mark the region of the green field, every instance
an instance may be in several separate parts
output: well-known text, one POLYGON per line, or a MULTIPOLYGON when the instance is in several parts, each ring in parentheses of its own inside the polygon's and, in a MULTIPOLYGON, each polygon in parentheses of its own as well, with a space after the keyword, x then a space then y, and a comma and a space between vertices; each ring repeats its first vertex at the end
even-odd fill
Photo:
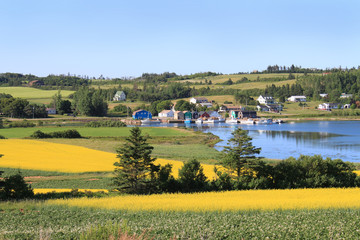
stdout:
POLYGON ((23 202, 15 203, 7 202, 0 206, 1 215, 0 222, 0 239, 39 239, 41 235, 45 239, 79 239, 80 234, 89 230, 90 226, 109 226, 120 225, 132 234, 135 233, 139 235, 147 230, 146 235, 155 239, 202 239, 360 239, 360 234, 358 230, 360 209, 295 210, 257 211, 211 212, 173 212, 157 211, 153 212, 145 211, 138 212, 80 208, 71 208, 55 206, 48 206, 40 202, 23 202))
MULTIPOLYGON (((0 93, 3 93, 10 94, 14 97, 27 99, 29 102, 36 103, 50 104, 52 97, 53 96, 58 93, 58 90, 43 90, 34 88, 26 87, 0 87, 0 93)), ((74 93, 74 91, 66 90, 61 90, 61 94, 64 99, 67 99, 70 94, 74 93)))
MULTIPOLYGON (((39 130, 43 132, 48 133, 56 131, 63 131, 71 129, 76 129, 84 137, 125 137, 130 135, 131 128, 123 127, 125 128, 119 128, 101 127, 99 128, 83 127, 65 126, 63 127, 43 127, 21 128, 12 128, 0 129, 0 134, 8 138, 21 138, 28 137, 36 131, 39 130)), ((143 134, 147 134, 154 137, 161 136, 169 137, 170 136, 189 136, 193 134, 192 132, 174 128, 144 127, 145 128, 141 128, 143 134)))

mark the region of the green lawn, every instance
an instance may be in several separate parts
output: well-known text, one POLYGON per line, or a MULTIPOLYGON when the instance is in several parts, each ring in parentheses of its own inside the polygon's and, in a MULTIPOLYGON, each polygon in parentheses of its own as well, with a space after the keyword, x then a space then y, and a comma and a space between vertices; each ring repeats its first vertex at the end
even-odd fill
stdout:
POLYGON ((193 157, 203 163, 213 164, 216 163, 219 158, 220 153, 215 149, 206 145, 202 144, 182 144, 178 145, 174 144, 153 144, 154 147, 153 156, 160 158, 171 159, 175 160, 186 161, 191 160, 193 157))
MULTIPOLYGON (((12 128, 0 129, 0 134, 8 138, 21 138, 28 137, 36 131, 40 130, 46 133, 57 131, 62 131, 72 129, 78 130, 80 134, 84 137, 125 137, 130 135, 131 128, 126 127, 122 128, 118 128, 102 127, 98 128, 82 127, 75 127, 68 126, 64 127, 44 127, 22 128, 12 128)), ((195 133, 185 130, 173 128, 145 127, 141 128, 143 134, 147 134, 150 136, 162 136, 166 137, 175 136, 190 136, 195 133)))
MULTIPOLYGON (((22 98, 26 99, 31 102, 36 103, 40 103, 47 104, 51 102, 51 97, 58 93, 58 90, 43 90, 35 88, 25 87, 0 87, 0 93, 3 93, 10 94, 14 97, 22 98)), ((74 93, 74 91, 66 90, 61 90, 61 94, 64 99, 66 99, 70 94, 74 93)))

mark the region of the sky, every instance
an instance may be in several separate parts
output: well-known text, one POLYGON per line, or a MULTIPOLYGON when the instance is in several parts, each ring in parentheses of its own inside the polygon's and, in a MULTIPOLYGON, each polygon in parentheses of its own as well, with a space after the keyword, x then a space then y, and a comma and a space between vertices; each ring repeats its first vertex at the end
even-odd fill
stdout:
POLYGON ((181 75, 209 71, 227 74, 266 69, 268 65, 290 66, 291 64, 309 68, 356 67, 360 66, 360 1, 356 0, 290 0, 151 0, 96 0, 0 0, 0 73, 11 72, 44 76, 51 74, 67 74, 86 75, 92 77, 137 77, 144 73, 174 72, 181 75))

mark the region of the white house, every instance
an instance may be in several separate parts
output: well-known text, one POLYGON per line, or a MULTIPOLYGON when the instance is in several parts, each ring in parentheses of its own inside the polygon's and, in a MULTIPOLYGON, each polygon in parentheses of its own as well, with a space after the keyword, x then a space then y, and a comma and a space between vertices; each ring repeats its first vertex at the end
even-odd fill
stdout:
POLYGON ((122 91, 117 91, 113 98, 113 101, 124 101, 126 100, 126 96, 124 92, 122 91))
POLYGON ((306 102, 306 96, 292 96, 287 99, 287 100, 293 102, 306 102))
POLYGON ((190 99, 190 103, 196 104, 201 103, 209 103, 208 99, 203 97, 193 97, 190 99))
POLYGON ((273 97, 271 96, 266 95, 264 96, 260 95, 257 100, 260 104, 274 104, 275 102, 273 97))
POLYGON ((173 118, 174 116, 174 112, 171 110, 165 110, 161 111, 158 115, 160 117, 173 118))
POLYGON ((321 103, 323 104, 319 104, 318 109, 321 110, 326 110, 330 111, 332 109, 337 109, 339 108, 339 104, 337 103, 321 103))

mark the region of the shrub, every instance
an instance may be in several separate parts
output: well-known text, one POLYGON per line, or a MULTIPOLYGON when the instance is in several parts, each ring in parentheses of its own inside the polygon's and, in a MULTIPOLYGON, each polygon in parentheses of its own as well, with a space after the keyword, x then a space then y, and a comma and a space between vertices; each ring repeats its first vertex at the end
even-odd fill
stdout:
POLYGON ((49 133, 45 133, 39 130, 37 131, 36 131, 29 137, 37 139, 50 138, 83 138, 77 130, 69 130, 53 132, 48 134, 49 133))
POLYGON ((26 121, 28 120, 24 120, 22 121, 16 121, 12 122, 7 126, 10 128, 25 127, 25 128, 28 127, 34 127, 37 125, 32 122, 26 121))
POLYGON ((36 139, 50 138, 52 137, 48 134, 41 132, 43 131, 38 130, 34 132, 30 137, 36 139))
POLYGON ((106 120, 104 121, 92 121, 85 124, 86 127, 95 127, 93 128, 100 127, 124 127, 128 126, 123 122, 119 121, 106 120))
POLYGON ((2 135, 0 135, 0 139, 5 139, 7 138, 2 135))
POLYGON ((15 200, 28 198, 32 198, 34 195, 33 191, 30 185, 28 185, 25 181, 23 177, 20 173, 13 175, 4 179, 3 185, 3 189, 0 189, 0 199, 8 200, 9 199, 15 199, 15 200))

